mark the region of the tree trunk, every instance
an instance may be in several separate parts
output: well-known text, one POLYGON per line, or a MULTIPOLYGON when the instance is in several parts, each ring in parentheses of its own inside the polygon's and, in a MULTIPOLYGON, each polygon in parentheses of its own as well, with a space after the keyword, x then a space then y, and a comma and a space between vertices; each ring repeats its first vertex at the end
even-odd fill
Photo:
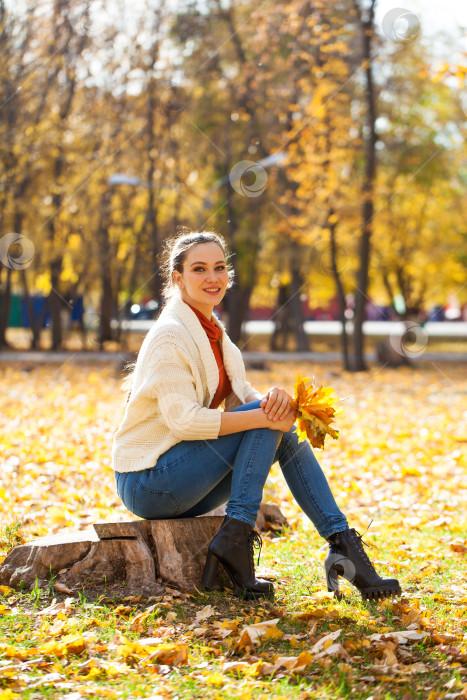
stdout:
POLYGON ((225 300, 225 307, 228 314, 228 334, 232 341, 236 344, 240 343, 242 326, 248 312, 252 290, 252 286, 246 286, 240 287, 236 285, 229 290, 225 300))
MULTIPOLYGON (((241 330, 244 319, 243 305, 241 304, 242 292, 242 288, 236 283, 229 290, 225 298, 225 306, 228 316, 228 334, 234 343, 239 343, 241 336, 241 330)), ((226 186, 227 192, 226 196, 228 231, 228 244, 235 262, 237 258, 234 237, 237 230, 237 221, 236 214, 232 199, 233 189, 229 181, 226 186)), ((225 172, 229 172, 228 160, 226 162, 225 172)))
POLYGON ((107 266, 102 268, 102 292, 100 310, 99 348, 102 352, 104 349, 104 343, 113 339, 113 335, 112 331, 111 322, 113 307, 113 298, 110 274, 109 268, 107 266))
POLYGON ((51 350, 56 351, 60 350, 62 346, 62 329, 61 318, 62 300, 59 293, 60 283, 60 276, 62 268, 62 257, 58 256, 51 261, 50 266, 51 284, 52 288, 49 297, 49 307, 51 316, 52 334, 52 339, 51 350))
POLYGON ((35 315, 34 309, 29 292, 26 269, 22 269, 21 276, 25 302, 27 311, 29 324, 31 329, 31 337, 30 350, 36 350, 40 348, 40 338, 41 330, 45 316, 47 312, 47 305, 44 305, 43 310, 37 319, 35 315))
POLYGON ((290 295, 289 285, 279 284, 276 311, 274 315, 275 327, 271 336, 270 347, 270 351, 282 351, 286 353, 288 345, 288 339, 290 331, 290 316, 287 307, 287 300, 290 295))
POLYGON ((135 292, 137 289, 137 278, 138 272, 140 265, 141 259, 140 261, 139 250, 140 249, 138 237, 135 244, 135 255, 133 261, 130 277, 128 288, 129 290, 129 295, 125 302, 125 308, 130 307, 130 302, 133 303, 133 299, 135 292))
POLYGON ((6 270, 6 278, 5 285, 1 284, 0 287, 0 349, 10 347, 10 345, 6 339, 6 332, 8 325, 11 301, 11 268, 2 266, 0 268, 0 275, 3 276, 3 270, 6 270))
POLYGON ((389 278, 389 274, 388 270, 384 267, 382 270, 382 277, 383 283, 389 298, 390 304, 392 304, 394 299, 394 292, 391 284, 389 278))
MULTIPOLYGON (((329 202, 326 227, 330 232, 331 267, 335 283, 339 309, 339 318, 342 324, 341 337, 342 358, 344 369, 348 371, 350 368, 350 364, 348 346, 348 339, 346 329, 346 318, 345 314, 346 308, 346 303, 345 294, 340 274, 337 260, 338 256, 338 250, 336 232, 335 212, 333 205, 329 202)), ((332 147, 331 138, 331 122, 328 109, 326 108, 325 118, 326 132, 327 159, 323 165, 325 172, 328 173, 330 167, 332 147)), ((323 62, 318 54, 318 64, 321 69, 323 62)))
MULTIPOLYGON (((155 131, 155 115, 156 111, 155 102, 155 97, 151 94, 155 88, 152 82, 149 91, 147 109, 147 113, 148 125, 146 155, 148 162, 147 178, 148 188, 148 202, 144 227, 151 243, 151 250, 154 261, 156 262, 160 247, 157 214, 158 216, 154 185, 154 176, 156 169, 155 159, 153 154, 157 148, 157 137, 155 131)), ((157 264, 154 264, 154 273, 150 280, 151 295, 159 304, 161 299, 162 284, 157 264)))
MULTIPOLYGON (((47 311, 47 304, 44 304, 42 311, 37 319, 35 315, 34 310, 29 291, 26 269, 21 269, 21 277, 24 296, 30 329, 32 334, 31 338, 30 349, 33 350, 39 349, 40 345, 40 334, 47 311)), ((18 210, 15 215, 14 227, 16 232, 21 233, 23 226, 23 214, 18 210)), ((22 197, 25 192, 27 181, 23 179, 19 193, 22 197)))
POLYGON ((122 275, 123 271, 121 267, 118 267, 115 273, 114 297, 115 311, 115 317, 118 322, 114 336, 116 341, 122 349, 126 349, 126 335, 122 333, 121 321, 124 316, 123 309, 119 304, 120 294, 122 287, 122 275))
POLYGON ((159 230, 157 219, 157 211, 155 202, 154 191, 151 189, 149 193, 149 198, 147 222, 151 243, 152 257, 154 262, 153 269, 154 273, 151 279, 150 285, 152 298, 160 305, 162 294, 162 281, 157 263, 157 259, 160 251, 159 230))
POLYGON ((113 334, 111 326, 111 321, 113 309, 113 293, 111 281, 111 261, 112 253, 111 244, 108 231, 109 223, 109 210, 111 194, 110 190, 106 189, 102 195, 100 200, 99 211, 99 219, 97 229, 98 254, 100 265, 101 292, 100 305, 99 337, 98 339, 100 352, 104 350, 104 344, 106 341, 113 340, 113 334))
MULTIPOLYGON (((355 292, 354 333, 354 371, 366 371, 367 369, 364 359, 364 346, 363 325, 365 318, 365 311, 367 298, 368 278, 368 272, 370 253, 370 247, 371 231, 367 230, 362 232, 359 247, 359 254, 360 264, 357 279, 357 286, 355 292)), ((364 211, 372 212, 372 206, 363 206, 364 211)))
POLYGON ((334 211, 331 207, 328 214, 328 226, 330 233, 331 265, 337 292, 339 309, 339 318, 342 324, 341 339, 342 356, 344 369, 347 371, 351 370, 348 348, 348 339, 346 329, 346 318, 345 314, 346 306, 346 300, 337 262, 337 245, 335 231, 336 223, 330 223, 333 219, 334 211))
POLYGON ((364 358, 364 347, 363 324, 365 317, 365 308, 367 300, 368 283, 371 248, 372 221, 374 213, 374 186, 376 171, 376 103, 372 67, 372 40, 374 33, 374 11, 376 0, 372 0, 370 7, 366 10, 367 16, 363 18, 363 11, 357 0, 353 2, 359 18, 362 36, 362 56, 365 68, 366 90, 367 123, 368 131, 365 150, 365 181, 362 189, 363 199, 362 210, 363 222, 359 246, 359 267, 355 292, 354 341, 354 371, 363 371, 367 369, 364 358))
POLYGON ((292 319, 292 325, 295 338, 295 345, 296 351, 305 352, 309 350, 308 338, 304 329, 304 320, 301 296, 301 292, 303 285, 298 256, 299 250, 299 246, 294 242, 292 244, 293 252, 291 264, 291 295, 289 301, 289 308, 292 319))

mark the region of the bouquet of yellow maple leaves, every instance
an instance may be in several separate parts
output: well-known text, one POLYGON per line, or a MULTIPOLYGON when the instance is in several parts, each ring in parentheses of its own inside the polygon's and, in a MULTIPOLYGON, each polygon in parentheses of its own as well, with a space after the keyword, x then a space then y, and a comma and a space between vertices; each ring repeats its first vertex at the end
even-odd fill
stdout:
POLYGON ((302 378, 298 373, 294 389, 294 400, 291 407, 298 412, 297 429, 296 431, 300 441, 308 439, 312 447, 324 448, 324 441, 327 434, 335 439, 339 439, 339 432, 330 425, 334 422, 334 417, 343 411, 335 408, 334 404, 341 399, 335 396, 334 390, 329 387, 317 386, 312 378, 310 386, 306 385, 310 378, 302 378))

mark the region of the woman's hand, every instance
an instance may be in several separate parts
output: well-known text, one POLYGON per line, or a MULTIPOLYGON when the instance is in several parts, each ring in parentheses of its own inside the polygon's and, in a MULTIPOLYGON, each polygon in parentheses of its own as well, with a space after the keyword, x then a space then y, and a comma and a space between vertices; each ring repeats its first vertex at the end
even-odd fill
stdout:
POLYGON ((266 427, 273 430, 279 430, 283 432, 287 432, 291 430, 296 420, 296 411, 289 408, 288 412, 285 416, 280 419, 275 420, 271 420, 266 417, 266 427))
POLYGON ((291 409, 291 403, 293 399, 284 388, 272 387, 261 401, 260 405, 266 414, 269 420, 274 421, 278 421, 284 419, 291 409))

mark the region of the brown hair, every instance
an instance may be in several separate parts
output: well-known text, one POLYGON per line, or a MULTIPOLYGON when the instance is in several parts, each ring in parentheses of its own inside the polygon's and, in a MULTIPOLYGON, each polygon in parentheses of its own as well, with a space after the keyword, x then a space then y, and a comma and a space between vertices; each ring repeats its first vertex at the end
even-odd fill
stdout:
MULTIPOLYGON (((176 270, 182 273, 184 264, 188 251, 196 245, 210 243, 216 243, 221 248, 225 258, 229 279, 228 288, 232 286, 234 278, 234 272, 229 262, 231 256, 224 238, 219 234, 209 231, 194 231, 184 228, 179 228, 176 236, 165 240, 162 253, 159 258, 163 281, 163 292, 164 304, 178 292, 173 280, 173 272, 176 270)), ((126 395, 126 403, 130 399, 132 385, 133 373, 137 362, 133 362, 123 367, 127 374, 122 383, 122 389, 126 395)))

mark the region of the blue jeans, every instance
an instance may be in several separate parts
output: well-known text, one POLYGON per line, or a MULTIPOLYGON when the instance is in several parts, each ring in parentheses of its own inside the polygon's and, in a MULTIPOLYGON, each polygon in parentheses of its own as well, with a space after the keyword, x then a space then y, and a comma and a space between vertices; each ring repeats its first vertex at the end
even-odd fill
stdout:
MULTIPOLYGON (((249 430, 206 440, 184 441, 175 445, 159 457, 155 466, 141 471, 123 473, 115 472, 118 495, 129 511, 144 519, 160 519, 190 517, 204 514, 227 502, 226 515, 254 526, 261 501, 264 485, 273 463, 278 460, 283 474, 293 496, 323 538, 348 528, 346 517, 338 508, 324 474, 308 442, 299 442, 294 427, 286 433, 266 428, 249 430)), ((261 401, 253 401, 238 407, 235 411, 257 409, 261 401)))

